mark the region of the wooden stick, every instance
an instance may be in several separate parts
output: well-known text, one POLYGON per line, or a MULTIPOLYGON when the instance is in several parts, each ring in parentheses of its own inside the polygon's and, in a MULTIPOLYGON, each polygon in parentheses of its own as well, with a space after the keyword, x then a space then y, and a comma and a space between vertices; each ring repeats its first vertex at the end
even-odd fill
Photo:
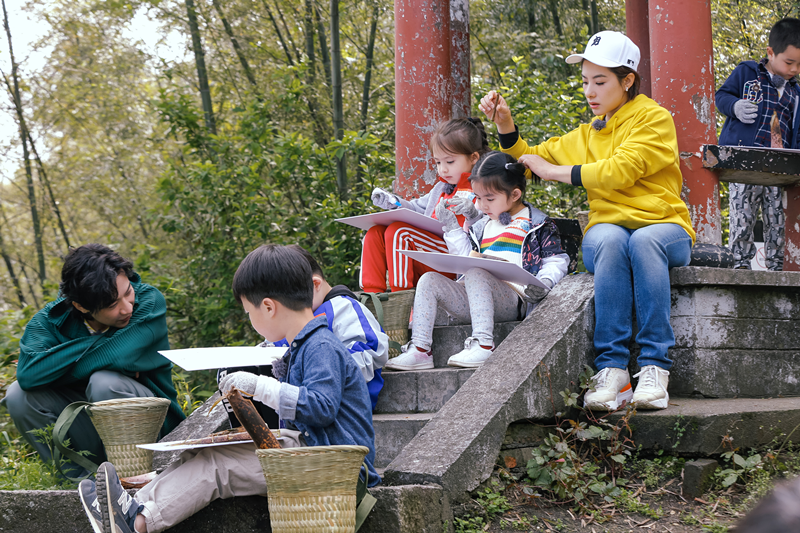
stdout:
POLYGON ((499 102, 499 97, 500 97, 499 93, 495 91, 495 94, 492 101, 493 101, 494 107, 490 120, 492 122, 494 122, 495 117, 497 110, 497 105, 499 102))
POLYGON ((281 448, 278 441, 269 429, 251 401, 243 397, 239 389, 233 388, 226 397, 234 411, 236 416, 259 449, 281 448))

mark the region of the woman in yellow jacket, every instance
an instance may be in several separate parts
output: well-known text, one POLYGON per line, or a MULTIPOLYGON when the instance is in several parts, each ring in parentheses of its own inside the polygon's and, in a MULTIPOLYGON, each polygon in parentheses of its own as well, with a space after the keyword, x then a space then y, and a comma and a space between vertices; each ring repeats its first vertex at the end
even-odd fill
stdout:
POLYGON ((632 400, 640 408, 662 409, 668 405, 667 385, 671 361, 666 353, 674 344, 674 334, 669 321, 671 307, 669 268, 688 265, 695 233, 692 228, 687 207, 680 197, 682 183, 675 127, 670 113, 639 91, 640 77, 636 71, 640 57, 639 49, 630 39, 618 32, 604 31, 591 36, 583 54, 569 55, 567 63, 581 63, 584 94, 597 120, 535 146, 529 146, 520 136, 505 100, 492 91, 483 98, 479 107, 488 117, 495 116, 502 150, 514 156, 542 179, 562 182, 586 188, 590 207, 589 221, 582 244, 584 265, 595 275, 595 303, 596 325, 594 337, 597 373, 594 386, 585 395, 585 407, 592 409, 613 410, 632 400), (639 329, 636 340, 640 347, 638 382, 635 392, 631 388, 628 367, 634 305, 639 329))

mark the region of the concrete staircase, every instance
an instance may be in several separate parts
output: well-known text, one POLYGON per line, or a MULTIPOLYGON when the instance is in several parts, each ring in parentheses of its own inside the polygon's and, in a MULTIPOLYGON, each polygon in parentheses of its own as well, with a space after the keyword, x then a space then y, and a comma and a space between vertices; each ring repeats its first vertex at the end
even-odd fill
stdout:
MULTIPOLYGON (((476 370, 470 369, 447 367, 448 358, 462 349, 465 340, 471 333, 471 326, 447 326, 434 328, 432 351, 435 369, 430 370, 408 371, 384 371, 382 375, 385 381, 384 388, 381 392, 373 417, 376 436, 376 468, 382 470, 388 465, 425 425, 447 402, 470 377, 476 370)), ((495 324, 495 345, 498 347, 519 322, 495 324)))

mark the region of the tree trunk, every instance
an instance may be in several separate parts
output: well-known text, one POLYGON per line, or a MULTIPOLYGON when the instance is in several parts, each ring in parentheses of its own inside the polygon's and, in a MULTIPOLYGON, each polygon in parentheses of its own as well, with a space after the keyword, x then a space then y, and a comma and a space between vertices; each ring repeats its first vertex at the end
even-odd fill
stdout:
POLYGON ((322 22, 320 13, 318 7, 315 6, 315 15, 318 27, 319 41, 322 62, 328 87, 332 86, 331 77, 331 62, 327 46, 327 39, 324 25, 322 22))
POLYGON ((13 284, 16 291, 19 302, 19 307, 22 308, 27 304, 19 280, 16 275, 11 258, 6 247, 5 242, 2 235, 2 231, 0 231, 0 253, 6 265, 6 267, 13 284))
MULTIPOLYGON (((300 61, 300 53, 295 44, 290 30, 286 22, 283 14, 280 8, 280 4, 276 1, 275 7, 284 29, 286 33, 287 39, 293 50, 296 58, 300 61)), ((264 0, 265 2, 268 0, 264 0)))
POLYGON ((584 13, 584 20, 587 27, 587 31, 590 36, 596 33, 596 30, 594 29, 590 6, 589 5, 589 0, 581 0, 582 4, 582 8, 584 13))
MULTIPOLYGON (((331 45, 331 81, 334 136, 338 140, 343 140, 343 127, 344 121, 343 112, 341 68, 341 55, 339 37, 339 0, 330 0, 330 6, 331 10, 330 17, 331 45)), ((341 199, 347 198, 347 182, 345 152, 342 152, 341 157, 337 157, 336 164, 337 185, 341 199)))
POLYGON ((13 84, 13 90, 12 97, 19 124, 19 134, 22 147, 28 194, 36 251, 38 260, 39 278, 43 288, 46 280, 46 273, 42 234, 38 211, 29 153, 27 129, 22 109, 22 105, 19 88, 19 82, 17 73, 18 67, 15 61, 13 52, 12 39, 5 2, 2 0, 2 6, 4 18, 4 28, 7 36, 9 48, 9 55, 11 62, 11 76, 13 84))
POLYGON ((206 68, 204 51, 202 45, 194 2, 194 0, 185 0, 188 21, 198 77, 198 81, 204 114, 206 127, 210 133, 216 134, 216 128, 212 102, 206 68))
POLYGON ((532 33, 536 32, 536 6, 537 8, 536 0, 528 0, 527 3, 528 32, 532 33))
POLYGON ((223 25, 224 29, 230 40, 233 48, 237 56, 245 74, 253 89, 258 92, 257 82, 241 47, 233 32, 232 28, 224 14, 218 0, 212 0, 213 6, 217 12, 223 25))
POLYGON ((376 1, 373 7, 373 12, 371 21, 369 37, 365 56, 366 62, 365 74, 363 83, 362 98, 360 128, 361 131, 366 131, 367 127, 368 111, 370 98, 371 77, 373 65, 374 47, 380 10, 379 6, 376 1))
POLYGON ((283 48, 289 64, 293 66, 296 64, 292 56, 287 43, 283 36, 279 26, 276 19, 273 14, 266 0, 262 0, 263 5, 280 41, 283 48))
POLYGON ((554 27, 556 32, 559 37, 563 37, 563 31, 557 7, 557 0, 548 0, 551 13, 552 14, 554 27))
POLYGON ((29 131, 27 133, 29 142, 37 163, 38 172, 40 179, 45 185, 54 213, 56 216, 60 231, 65 243, 67 250, 71 247, 67 232, 61 216, 60 210, 54 196, 49 179, 45 171, 43 163, 39 155, 29 131))
POLYGON ((597 0, 590 0, 591 8, 591 16, 593 29, 593 33, 596 33, 600 31, 597 3, 597 0))
POLYGON ((304 21, 305 39, 305 52, 309 63, 309 67, 307 75, 307 80, 309 84, 314 84, 316 77, 316 64, 314 42, 314 36, 315 32, 314 28, 313 11, 311 0, 305 0, 305 9, 306 9, 304 21))

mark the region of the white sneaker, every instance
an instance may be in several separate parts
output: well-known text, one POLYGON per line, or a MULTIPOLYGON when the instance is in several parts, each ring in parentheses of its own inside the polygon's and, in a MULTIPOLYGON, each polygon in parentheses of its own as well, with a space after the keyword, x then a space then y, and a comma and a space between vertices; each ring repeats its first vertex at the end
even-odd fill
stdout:
POLYGON ((595 384, 590 390, 586 392, 584 399, 584 407, 591 410, 602 410, 613 411, 618 409, 631 401, 633 394, 628 371, 625 369, 614 368, 608 367, 597 373, 593 378, 595 384))
POLYGON ((490 349, 483 348, 477 338, 473 337, 468 337, 465 341, 463 350, 450 357, 447 364, 454 367, 473 368, 479 367, 493 354, 494 346, 490 349))
POLYGON ((655 365, 647 365, 642 368, 641 371, 632 377, 640 379, 635 390, 632 401, 638 409, 664 409, 668 407, 669 396, 667 390, 670 372, 655 365))
POLYGON ((434 365, 433 358, 430 352, 421 352, 411 341, 401 347, 401 355, 390 359, 384 366, 385 369, 394 370, 412 370, 433 369, 434 365))

